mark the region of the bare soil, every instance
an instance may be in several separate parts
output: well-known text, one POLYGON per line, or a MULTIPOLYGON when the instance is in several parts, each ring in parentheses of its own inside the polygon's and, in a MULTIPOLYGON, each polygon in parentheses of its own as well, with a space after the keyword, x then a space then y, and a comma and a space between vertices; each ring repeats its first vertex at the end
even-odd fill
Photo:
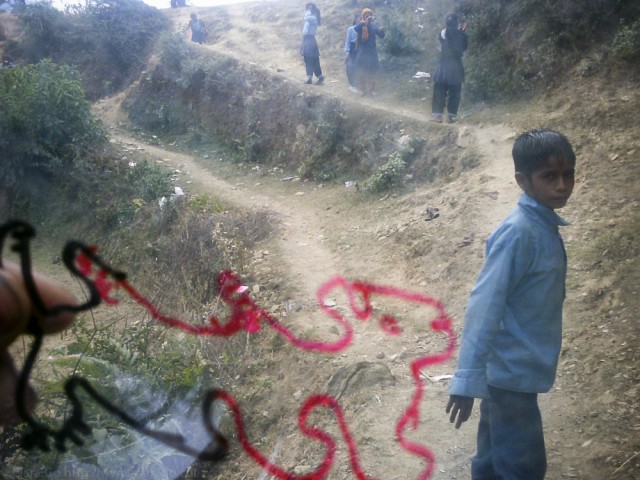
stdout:
MULTIPOLYGON (((463 122, 442 126, 458 135, 458 149, 475 149, 480 157, 480 165, 452 179, 417 186, 415 189, 371 198, 349 186, 285 180, 286 173, 252 165, 234 165, 216 159, 203 160, 205 152, 175 152, 170 146, 143 142, 128 129, 127 119, 118 108, 125 94, 97 103, 96 112, 111 126, 114 142, 138 145, 144 154, 184 172, 176 183, 189 195, 209 191, 231 205, 247 209, 266 208, 278 219, 278 233, 256 251, 252 265, 260 286, 257 301, 282 297, 282 292, 269 296, 271 285, 287 284, 285 303, 262 306, 282 313, 283 322, 301 336, 327 340, 336 337, 332 321, 317 307, 316 290, 332 276, 398 287, 442 300, 459 335, 467 297, 482 264, 485 239, 514 205, 519 194, 514 180, 510 149, 517 132, 544 125, 562 130, 574 142, 579 155, 577 185, 569 205, 559 213, 573 224, 564 230, 570 269, 565 307, 565 330, 558 379, 551 393, 539 397, 545 425, 549 464, 547 479, 640 479, 640 422, 638 419, 638 184, 640 141, 631 116, 611 125, 601 118, 638 102, 637 89, 621 81, 604 87, 594 79, 573 79, 573 96, 547 94, 533 101, 482 109, 463 104, 463 122), (580 94, 591 91, 599 92, 586 105, 580 94), (439 217, 428 220, 428 207, 438 209, 439 217)), ((256 416, 269 416, 270 426, 257 441, 265 456, 298 475, 315 468, 321 456, 303 439, 293 420, 305 397, 326 389, 329 381, 341 368, 351 368, 364 361, 387 367, 391 376, 365 376, 364 385, 342 385, 341 400, 368 475, 380 479, 418 479, 425 465, 399 448, 394 436, 395 421, 407 406, 415 385, 408 364, 417 357, 443 349, 443 337, 430 333, 429 320, 434 312, 375 298, 374 308, 391 311, 402 322, 403 334, 391 339, 372 321, 357 324, 354 344, 336 356, 293 353, 288 343, 272 353, 277 368, 265 374, 275 382, 268 399, 258 405, 240 404, 256 416)), ((286 2, 237 5, 199 11, 213 34, 203 47, 260 65, 273 74, 300 81, 302 86, 380 110, 380 115, 410 115, 428 122, 431 97, 426 83, 424 99, 401 102, 382 78, 378 96, 364 99, 349 92, 342 66, 341 37, 332 48, 319 39, 327 84, 303 86, 304 66, 296 50, 304 8, 286 2)), ((453 374, 456 358, 423 372, 428 381, 420 426, 410 435, 433 450, 437 463, 432 479, 469 479, 470 457, 474 454, 477 406, 471 419, 460 430, 453 429, 444 410, 447 401, 447 379, 439 376, 453 374)), ((274 478, 262 471, 235 445, 231 460, 205 479, 274 478)), ((328 479, 354 478, 343 443, 328 479)), ((190 9, 168 11, 178 30, 187 22, 190 9)), ((346 311, 345 299, 336 295, 336 303, 346 311)), ((238 381, 238 393, 252 377, 238 381)))

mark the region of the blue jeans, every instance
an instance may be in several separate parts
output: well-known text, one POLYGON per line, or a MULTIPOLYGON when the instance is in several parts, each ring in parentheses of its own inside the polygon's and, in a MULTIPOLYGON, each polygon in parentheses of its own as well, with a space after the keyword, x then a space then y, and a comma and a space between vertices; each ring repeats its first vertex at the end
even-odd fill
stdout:
POLYGON ((472 480, 544 480, 547 464, 541 415, 537 403, 537 393, 518 393, 489 386, 490 399, 483 399, 480 406, 480 419, 477 440, 477 452, 472 461, 472 480))

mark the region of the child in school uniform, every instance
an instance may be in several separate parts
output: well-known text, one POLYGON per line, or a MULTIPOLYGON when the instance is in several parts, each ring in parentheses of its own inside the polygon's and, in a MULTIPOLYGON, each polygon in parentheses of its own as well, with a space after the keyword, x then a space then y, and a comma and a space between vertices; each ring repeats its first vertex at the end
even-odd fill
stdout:
POLYGON ((206 37, 206 30, 203 21, 199 19, 196 13, 191 13, 189 22, 188 27, 192 32, 191 41, 201 44, 203 43, 206 37))
POLYGON ((317 78, 316 85, 322 85, 325 79, 323 75, 320 63, 320 55, 318 45, 316 39, 316 31, 321 22, 320 9, 313 3, 307 3, 305 7, 304 23, 303 28, 303 40, 300 51, 304 59, 306 76, 305 84, 311 84, 315 73, 317 78))
POLYGON ((439 61, 433 76, 434 84, 432 102, 432 116, 434 121, 442 124, 445 106, 448 112, 447 123, 455 122, 461 98, 462 86, 465 75, 462 57, 468 46, 468 40, 465 31, 467 27, 467 23, 459 23, 457 14, 451 13, 446 16, 445 27, 440 33, 438 37, 440 44, 440 54, 439 61))
POLYGON ((356 46, 357 42, 357 33, 355 29, 355 26, 360 16, 359 14, 354 14, 352 25, 348 28, 346 36, 344 49, 346 54, 345 65, 347 78, 349 83, 349 90, 355 93, 358 93, 355 70, 356 68, 356 56, 357 50, 356 46))
POLYGON ((469 419, 475 398, 481 399, 476 455, 472 458, 472 479, 543 480, 547 465, 541 415, 537 404, 537 394, 549 391, 554 383, 562 339, 562 310, 565 293, 567 258, 558 227, 568 224, 553 211, 564 206, 571 195, 574 186, 575 154, 569 141, 559 132, 543 129, 525 132, 516 139, 512 151, 515 167, 515 179, 523 191, 516 206, 490 236, 486 246, 486 260, 471 294, 466 311, 457 368, 449 388, 450 397, 446 410, 456 428, 469 419))

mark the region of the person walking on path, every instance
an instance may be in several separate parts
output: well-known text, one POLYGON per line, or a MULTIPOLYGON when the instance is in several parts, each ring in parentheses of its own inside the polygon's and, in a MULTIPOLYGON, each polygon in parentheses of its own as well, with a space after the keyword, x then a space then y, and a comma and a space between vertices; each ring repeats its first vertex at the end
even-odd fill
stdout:
POLYGON ((357 33, 355 29, 355 26, 360 16, 357 12, 354 16, 352 25, 348 29, 347 31, 344 49, 346 53, 345 65, 347 78, 349 83, 349 90, 355 93, 358 93, 355 68, 356 56, 357 33))
POLYGON ((439 33, 440 51, 440 58, 433 77, 434 86, 432 104, 432 115, 434 121, 442 123, 444 111, 446 105, 448 115, 447 119, 448 123, 454 122, 458 112, 464 78, 464 70, 462 57, 467 48, 467 36, 465 32, 467 25, 458 23, 457 14, 451 13, 446 16, 445 23, 446 27, 439 33))
POLYGON ((360 20, 354 27, 357 34, 356 76, 362 96, 375 94, 376 76, 379 69, 379 60, 377 52, 376 37, 384 38, 385 34, 385 30, 376 24, 373 10, 365 7, 362 11, 360 20))
POLYGON ((574 185, 576 155, 566 136, 553 130, 543 129, 524 133, 516 139, 512 151, 515 167, 515 180, 523 191, 515 207, 487 240, 485 261, 469 299, 465 315, 457 368, 449 386, 450 397, 446 409, 456 429, 469 419, 475 398, 481 398, 476 454, 472 459, 471 480, 501 479, 518 480, 544 480, 547 464, 542 419, 538 404, 538 394, 548 392, 555 380, 562 340, 562 315, 568 259, 558 227, 568 224, 553 211, 564 207, 571 195, 574 185))
POLYGON ((191 37, 191 41, 202 44, 205 39, 207 34, 204 23, 198 17, 196 13, 191 13, 190 20, 188 24, 188 28, 191 29, 192 34, 191 37))
POLYGON ((320 54, 315 35, 318 27, 321 22, 321 16, 318 7, 313 3, 307 3, 304 19, 303 34, 303 39, 300 51, 304 59, 307 78, 305 84, 311 84, 313 80, 314 73, 317 78, 316 84, 321 85, 325 82, 320 63, 320 54))

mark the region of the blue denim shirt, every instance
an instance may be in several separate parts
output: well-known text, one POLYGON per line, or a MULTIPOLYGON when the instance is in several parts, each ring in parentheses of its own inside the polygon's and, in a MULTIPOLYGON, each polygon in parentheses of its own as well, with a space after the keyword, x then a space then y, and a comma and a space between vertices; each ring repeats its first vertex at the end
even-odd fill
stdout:
POLYGON ((355 26, 352 26, 348 28, 346 36, 345 45, 344 49, 346 53, 350 53, 351 51, 351 45, 356 43, 357 39, 357 33, 354 27, 355 26))
POLYGON ((317 18, 315 16, 311 11, 307 10, 304 16, 303 35, 315 35, 317 30, 318 24, 317 18))
POLYGON ((549 391, 554 383, 562 338, 562 307, 565 296, 565 284, 567 265, 566 255, 558 227, 568 224, 552 210, 523 193, 517 205, 490 236, 486 246, 486 260, 470 296, 465 316, 457 369, 449 387, 449 394, 480 398, 489 398, 487 385, 517 392, 540 393, 549 391))

